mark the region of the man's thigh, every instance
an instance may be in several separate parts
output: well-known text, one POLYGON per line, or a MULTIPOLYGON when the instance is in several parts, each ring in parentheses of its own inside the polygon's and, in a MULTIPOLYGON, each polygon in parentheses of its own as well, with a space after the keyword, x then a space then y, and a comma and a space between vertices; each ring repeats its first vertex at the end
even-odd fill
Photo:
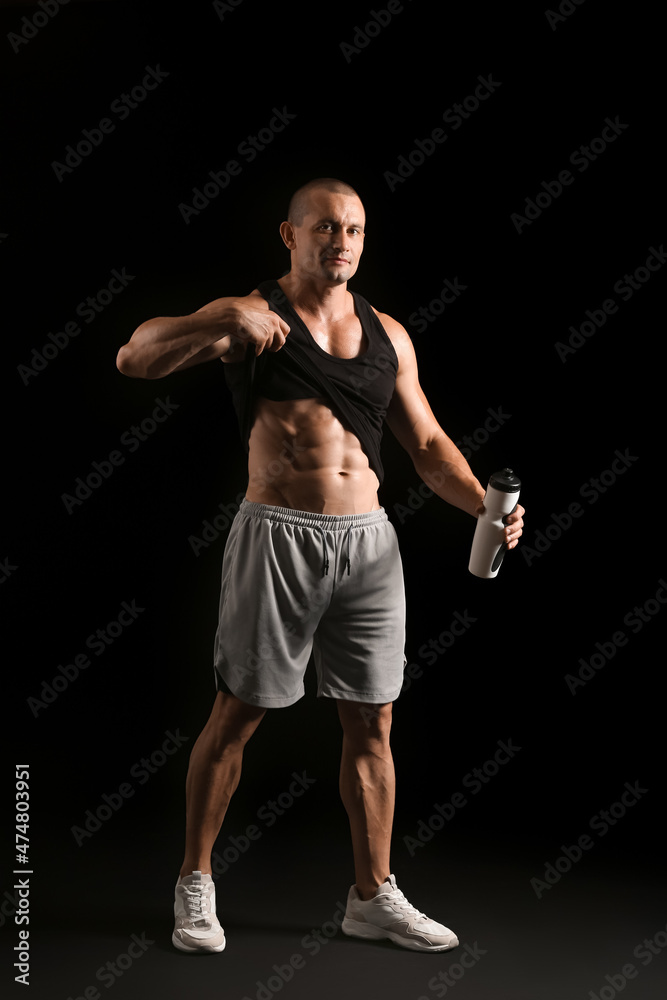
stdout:
POLYGON ((319 533, 256 514, 255 508, 265 505, 242 505, 230 532, 223 561, 219 619, 215 644, 214 663, 217 690, 232 693, 247 703, 263 707, 287 707, 304 695, 303 679, 312 649, 313 636, 323 609, 329 601, 333 584, 332 578, 322 576, 322 540, 319 533))
POLYGON ((314 638, 314 655, 318 676, 318 695, 347 700, 379 704, 394 701, 400 692, 403 683, 405 635, 405 595, 402 565, 395 531, 390 521, 350 533, 350 554, 349 573, 342 574, 338 580, 330 603, 320 622, 314 638))

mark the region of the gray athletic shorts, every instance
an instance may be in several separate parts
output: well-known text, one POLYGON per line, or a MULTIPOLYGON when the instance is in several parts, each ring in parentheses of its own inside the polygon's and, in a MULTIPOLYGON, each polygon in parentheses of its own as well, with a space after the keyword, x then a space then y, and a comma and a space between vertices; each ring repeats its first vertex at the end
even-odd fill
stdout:
POLYGON ((231 527, 224 554, 219 617, 214 656, 216 690, 231 692, 244 702, 263 707, 286 707, 304 696, 303 680, 312 649, 318 682, 317 696, 379 704, 395 701, 402 687, 405 661, 405 599, 402 567, 395 530, 383 509, 355 515, 324 515, 250 502, 244 499, 231 527))

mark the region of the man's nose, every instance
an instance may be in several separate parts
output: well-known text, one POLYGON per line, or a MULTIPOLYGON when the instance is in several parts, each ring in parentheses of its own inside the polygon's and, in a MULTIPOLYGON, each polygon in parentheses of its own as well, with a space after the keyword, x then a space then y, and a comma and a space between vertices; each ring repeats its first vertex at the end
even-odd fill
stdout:
POLYGON ((347 252, 351 251, 351 246, 350 241, 345 233, 334 234, 332 241, 332 249, 347 252))

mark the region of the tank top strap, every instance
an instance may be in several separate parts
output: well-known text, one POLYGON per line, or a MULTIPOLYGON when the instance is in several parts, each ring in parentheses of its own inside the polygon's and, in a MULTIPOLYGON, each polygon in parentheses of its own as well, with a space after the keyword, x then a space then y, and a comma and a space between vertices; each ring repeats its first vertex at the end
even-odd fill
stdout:
POLYGON ((394 348, 380 320, 368 301, 363 296, 356 292, 351 292, 355 302, 356 309, 360 319, 363 328, 367 333, 370 341, 369 346, 374 342, 373 346, 389 347, 393 354, 394 348))

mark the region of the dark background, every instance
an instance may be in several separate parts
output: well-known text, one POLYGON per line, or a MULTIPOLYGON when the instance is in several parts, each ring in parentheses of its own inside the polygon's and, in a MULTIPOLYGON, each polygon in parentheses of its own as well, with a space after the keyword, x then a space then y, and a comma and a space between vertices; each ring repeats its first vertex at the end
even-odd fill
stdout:
MULTIPOLYGON (((346 59, 341 46, 385 7, 69 2, 36 31, 22 22, 44 9, 3 3, 4 206, 0 222, 4 279, 5 541, 2 598, 7 618, 5 675, 13 679, 4 785, 12 833, 13 763, 31 765, 31 996, 67 1000, 95 987, 114 998, 260 995, 272 975, 273 994, 406 1000, 444 995, 433 977, 454 966, 468 943, 486 953, 449 989, 458 1000, 558 1000, 625 991, 628 1000, 652 1000, 665 994, 667 955, 633 951, 646 939, 666 943, 660 747, 664 712, 660 685, 665 613, 655 595, 667 575, 661 509, 663 267, 625 301, 613 287, 665 238, 659 59, 651 52, 658 26, 640 6, 619 17, 588 0, 552 26, 542 6, 404 4, 377 36, 346 59), (114 365, 117 351, 143 319, 188 313, 219 295, 242 294, 289 267, 278 229, 291 194, 305 180, 340 176, 358 190, 367 210, 366 251, 352 287, 401 322, 414 337, 423 386, 444 429, 459 442, 478 431, 473 470, 481 481, 509 464, 524 482, 521 501, 527 510, 523 541, 493 582, 474 579, 466 569, 474 527, 470 517, 432 497, 417 507, 415 471, 388 431, 381 501, 399 531, 408 594, 407 660, 422 670, 395 704, 393 745, 398 782, 392 869, 409 899, 457 932, 462 948, 444 956, 354 942, 337 933, 314 956, 302 942, 309 931, 332 921, 354 878, 347 821, 337 793, 340 730, 334 703, 317 700, 309 671, 306 697, 290 709, 269 713, 245 753, 244 774, 216 851, 254 822, 263 831, 217 880, 218 908, 230 942, 222 956, 189 959, 173 950, 170 935, 174 887, 183 851, 184 786, 189 754, 214 699, 212 652, 227 520, 200 546, 205 526, 244 492, 244 459, 221 365, 213 363, 156 381, 129 380, 114 365), (242 172, 187 225, 178 209, 234 157, 242 172), (619 310, 564 363, 553 346, 613 297, 619 310), (519 233, 510 216, 569 168, 575 181, 519 233), (270 829, 257 821, 257 811, 289 788, 293 771, 317 780, 270 829), (393 192, 384 176, 438 127, 449 135, 393 192), (69 513, 62 494, 72 494, 78 478, 119 450, 125 461, 69 513), (110 117, 116 128, 59 182, 52 164, 110 117), (118 97, 141 83, 147 66, 169 75, 123 120, 108 110, 118 97), (488 76, 501 85, 454 131, 441 117, 488 76), (87 637, 117 619, 123 601, 144 610, 99 656, 86 647, 87 637), (572 695, 564 678, 624 631, 627 642, 572 695), (271 120, 277 108, 296 116, 251 163, 236 151, 271 120), (628 125, 582 173, 567 161, 602 132, 606 117, 628 125), (419 849, 403 839, 424 831, 435 807, 462 791, 467 804, 419 849), (531 883, 587 833, 593 845, 548 891, 531 883), (500 740, 522 749, 474 795, 464 776, 493 758, 500 740), (106 287, 113 269, 134 276, 90 324, 75 310, 106 287), (421 332, 409 318, 438 297, 446 278, 466 287, 435 321, 421 332), (448 628, 456 611, 476 620, 435 663, 418 652, 448 628), (132 794, 79 845, 72 829, 128 783, 132 794), (126 952, 132 933, 154 942, 118 979, 95 977, 104 964, 126 952), (174 412, 133 451, 120 438, 168 400, 174 412), (646 790, 603 836, 594 817, 620 800, 627 782, 646 790), (611 467, 617 451, 633 456, 626 470, 591 502, 580 490, 611 467), (82 332, 26 379, 49 337, 77 320, 82 332), (60 666, 87 652, 91 663, 46 701, 60 666), (298 952, 306 960, 279 991, 276 970, 298 952), (577 501, 582 512, 559 537, 553 521, 577 501), (509 416, 487 439, 480 433, 491 409, 509 416), (167 733, 181 734, 179 751, 167 756, 161 750, 167 733), (137 762, 154 754, 154 773, 140 781, 137 762), (641 629, 623 619, 650 600, 641 629), (35 34, 14 52, 11 31, 35 34), (630 962, 638 972, 623 985, 621 969, 630 962)), ((11 966, 18 928, 13 923, 11 846, 4 854, 1 983, 18 991, 11 966)))

